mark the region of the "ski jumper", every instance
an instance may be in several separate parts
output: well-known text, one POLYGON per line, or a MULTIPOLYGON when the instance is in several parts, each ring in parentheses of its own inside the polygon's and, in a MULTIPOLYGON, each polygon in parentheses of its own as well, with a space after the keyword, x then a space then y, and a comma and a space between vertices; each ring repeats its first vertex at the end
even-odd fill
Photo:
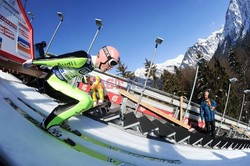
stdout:
POLYGON ((74 52, 65 54, 58 56, 40 59, 33 60, 32 64, 38 65, 42 65, 52 67, 51 71, 48 75, 44 83, 44 87, 46 94, 64 103, 64 104, 57 106, 48 116, 44 121, 43 125, 46 130, 53 126, 62 124, 62 122, 75 115, 85 111, 92 107, 93 102, 91 98, 88 94, 83 91, 79 89, 75 83, 78 80, 82 79, 84 75, 94 70, 94 65, 92 59, 90 55, 83 51, 74 52))

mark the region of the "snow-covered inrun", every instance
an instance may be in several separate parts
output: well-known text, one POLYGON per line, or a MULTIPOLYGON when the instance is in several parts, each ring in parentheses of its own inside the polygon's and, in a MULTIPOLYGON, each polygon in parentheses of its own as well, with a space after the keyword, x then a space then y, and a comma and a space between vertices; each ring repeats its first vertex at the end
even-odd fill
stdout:
MULTIPOLYGON (((107 165, 111 164, 99 160, 81 153, 51 137, 42 130, 36 127, 11 107, 3 98, 9 98, 20 108, 32 116, 37 116, 36 113, 17 99, 20 98, 31 106, 44 114, 48 115, 58 103, 54 102, 51 98, 39 93, 34 89, 22 84, 20 80, 9 74, 4 73, 0 71, 0 130, 1 134, 0 139, 0 156, 12 165, 24 166, 31 165, 36 165, 40 166, 47 165, 107 165)), ((89 136, 106 143, 135 153, 161 158, 179 160, 183 163, 177 165, 190 166, 210 165, 231 166, 244 166, 249 165, 250 159, 250 149, 243 150, 213 149, 202 148, 185 145, 177 145, 150 139, 124 131, 125 130, 113 125, 108 125, 88 118, 81 115, 79 115, 68 120, 68 123, 76 129, 89 136)), ((70 136, 79 143, 89 148, 126 162, 132 163, 136 165, 176 165, 174 164, 164 163, 142 159, 115 151, 93 144, 78 137, 71 135, 70 136)))

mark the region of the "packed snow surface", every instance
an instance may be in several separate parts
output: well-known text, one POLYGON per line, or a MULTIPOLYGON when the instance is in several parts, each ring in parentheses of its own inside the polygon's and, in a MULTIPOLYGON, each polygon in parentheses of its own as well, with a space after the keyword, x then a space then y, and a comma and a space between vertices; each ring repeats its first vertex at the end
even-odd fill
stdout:
MULTIPOLYGON (((33 88, 28 87, 22 83, 12 75, 4 73, 0 71, 0 129, 1 133, 0 142, 0 155, 13 165, 23 166, 30 165, 97 165, 106 165, 110 164, 78 152, 62 143, 50 136, 40 129, 35 126, 24 118, 7 103, 3 98, 9 98, 17 103, 19 107, 31 114, 33 112, 26 107, 22 103, 18 103, 16 98, 20 98, 34 108, 47 115, 59 104, 54 101, 45 95, 39 93, 33 88)), ((145 155, 162 158, 180 160, 182 163, 178 165, 193 166, 199 165, 241 166, 249 165, 250 159, 250 150, 225 150, 200 148, 183 145, 176 145, 149 139, 139 135, 135 135, 115 126, 101 123, 81 115, 79 115, 68 120, 68 123, 75 128, 85 134, 101 141, 128 151, 145 155)), ((89 148, 124 161, 138 165, 175 165, 173 164, 163 163, 141 159, 102 147, 72 136, 74 140, 89 148)))

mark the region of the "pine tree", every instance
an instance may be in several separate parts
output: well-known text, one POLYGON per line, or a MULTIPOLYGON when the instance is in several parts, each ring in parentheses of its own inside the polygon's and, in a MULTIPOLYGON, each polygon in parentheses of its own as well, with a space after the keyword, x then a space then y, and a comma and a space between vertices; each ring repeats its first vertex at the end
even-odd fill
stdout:
POLYGON ((191 93, 193 82, 193 80, 195 76, 195 69, 190 67, 186 68, 180 70, 180 72, 179 76, 177 71, 177 75, 178 81, 180 81, 182 85, 183 89, 182 95, 187 97, 188 98, 189 98, 191 93))
POLYGON ((127 74, 127 66, 123 63, 119 63, 117 67, 116 71, 118 74, 119 75, 123 77, 125 77, 127 74))
POLYGON ((175 67, 176 73, 177 74, 173 74, 166 70, 163 71, 163 74, 162 74, 160 79, 162 80, 162 89, 167 92, 178 96, 186 95, 181 79, 181 73, 177 67, 175 67))
POLYGON ((227 115, 236 119, 240 118, 239 117, 240 111, 241 101, 239 96, 236 90, 234 89, 236 89, 235 86, 231 86, 232 90, 231 88, 230 96, 227 109, 226 115, 227 115))
POLYGON ((218 106, 217 107, 217 111, 222 113, 224 109, 225 101, 226 103, 226 98, 228 87, 228 81, 229 77, 225 70, 226 69, 222 66, 221 65, 220 61, 216 58, 213 60, 215 61, 212 69, 214 77, 214 81, 212 83, 212 93, 213 93, 218 106))
POLYGON ((187 94, 187 90, 185 88, 185 82, 186 82, 185 78, 184 78, 182 73, 180 69, 175 66, 174 65, 175 76, 174 85, 176 85, 176 95, 181 96, 186 96, 187 94))
POLYGON ((124 63, 119 63, 117 67, 116 71, 118 74, 119 75, 125 78, 129 78, 129 79, 133 80, 135 77, 134 73, 130 71, 127 71, 127 67, 128 68, 124 63))
POLYGON ((172 91, 173 85, 171 81, 172 79, 172 75, 169 71, 165 70, 164 70, 162 75, 161 76, 161 77, 163 84, 162 90, 166 92, 171 93, 172 91))
POLYGON ((231 104, 228 108, 229 115, 230 115, 238 119, 240 112, 241 101, 242 97, 243 91, 249 87, 247 81, 246 72, 247 74, 247 65, 243 65, 246 63, 240 61, 235 50, 231 49, 229 52, 228 57, 228 61, 230 68, 230 73, 232 77, 236 77, 238 80, 238 81, 233 87, 231 92, 232 96, 231 98, 232 103, 231 104))
POLYGON ((244 75, 243 68, 238 59, 233 49, 232 48, 229 52, 228 59, 229 65, 231 68, 231 72, 236 75, 239 76, 240 81, 241 80, 244 79, 244 75))
POLYGON ((200 103, 200 101, 203 96, 203 92, 206 90, 211 90, 212 84, 213 74, 209 67, 207 63, 204 63, 200 64, 196 64, 199 65, 198 77, 197 80, 196 87, 194 93, 194 101, 200 103))

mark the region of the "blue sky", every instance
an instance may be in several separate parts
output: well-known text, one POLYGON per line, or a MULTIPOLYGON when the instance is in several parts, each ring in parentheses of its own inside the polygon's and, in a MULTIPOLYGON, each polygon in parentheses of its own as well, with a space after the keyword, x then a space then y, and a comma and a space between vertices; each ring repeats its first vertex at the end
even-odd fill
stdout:
POLYGON ((150 59, 153 53, 154 47, 154 42, 157 36, 161 37, 165 40, 158 48, 155 63, 161 63, 169 59, 175 58, 180 54, 184 54, 188 47, 192 46, 199 38, 206 38, 214 31, 219 29, 225 22, 225 15, 229 4, 229 0, 66 0, 27 0, 26 7, 26 12, 30 11, 34 14, 35 18, 32 23, 34 30, 34 38, 35 42, 39 42, 43 40, 48 43, 53 33, 59 22, 56 12, 61 11, 64 16, 64 20, 50 48, 49 52, 57 54, 62 54, 68 52, 79 50, 87 50, 97 29, 95 22, 95 18, 101 18, 104 26, 99 34, 90 54, 96 54, 101 47, 105 45, 111 45, 116 47, 120 52, 122 62, 128 65, 128 69, 132 71, 143 66, 145 58, 150 59))

